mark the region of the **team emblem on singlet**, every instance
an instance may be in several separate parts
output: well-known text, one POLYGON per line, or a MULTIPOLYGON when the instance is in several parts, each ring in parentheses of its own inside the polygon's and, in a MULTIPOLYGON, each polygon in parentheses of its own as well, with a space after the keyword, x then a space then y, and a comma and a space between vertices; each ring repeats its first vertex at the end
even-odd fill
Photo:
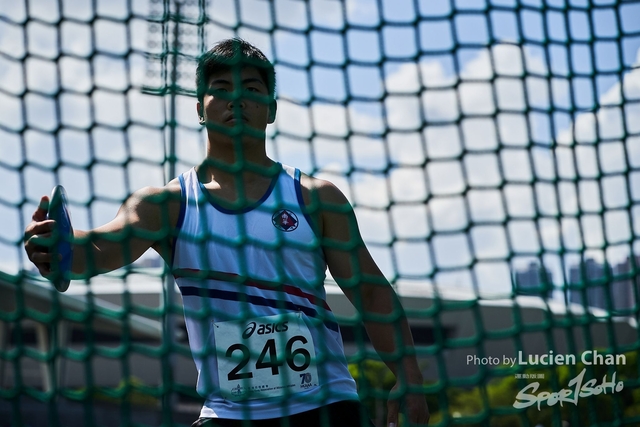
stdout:
POLYGON ((285 209, 281 209, 272 216, 272 221, 274 226, 279 229, 286 232, 290 232, 294 230, 298 227, 298 218, 294 213, 289 210, 285 209))

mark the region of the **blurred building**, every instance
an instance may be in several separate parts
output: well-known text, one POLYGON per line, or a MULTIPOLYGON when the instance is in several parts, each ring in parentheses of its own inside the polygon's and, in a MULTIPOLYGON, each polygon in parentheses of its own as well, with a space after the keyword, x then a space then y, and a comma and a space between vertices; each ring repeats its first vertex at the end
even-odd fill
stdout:
POLYGON ((612 266, 607 263, 600 263, 592 259, 587 259, 584 263, 576 265, 570 267, 568 277, 571 288, 569 292, 569 302, 610 311, 628 311, 637 306, 637 296, 640 289, 640 272, 638 268, 640 256, 636 256, 634 269, 630 257, 618 264, 612 266))
POLYGON ((635 256, 635 265, 632 265, 632 259, 628 257, 622 262, 613 267, 613 280, 611 284, 611 290, 612 302, 615 310, 635 310, 638 306, 638 296, 640 293, 640 256, 635 256))
POLYGON ((553 286, 552 273, 546 267, 542 266, 535 262, 531 262, 526 270, 517 270, 514 275, 515 289, 517 295, 539 296, 545 299, 552 298, 553 286))

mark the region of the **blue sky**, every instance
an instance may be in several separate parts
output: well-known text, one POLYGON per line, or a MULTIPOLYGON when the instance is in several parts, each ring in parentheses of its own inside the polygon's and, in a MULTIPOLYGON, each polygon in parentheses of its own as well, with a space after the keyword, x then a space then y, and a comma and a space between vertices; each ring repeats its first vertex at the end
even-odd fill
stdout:
MULTIPOLYGON (((364 236, 388 277, 424 279, 439 268, 435 283, 469 288, 474 280, 487 291, 509 291, 509 268, 524 268, 539 250, 556 283, 562 283, 560 248, 576 250, 584 245, 589 256, 619 262, 627 256, 640 229, 640 210, 631 207, 640 200, 640 69, 640 3, 605 1, 376 1, 220 0, 209 1, 206 45, 236 34, 259 46, 277 64, 279 105, 278 120, 269 130, 268 150, 277 159, 337 183, 355 205, 364 236)), ((73 221, 80 229, 109 222, 128 193, 144 185, 161 185, 168 180, 162 167, 165 111, 161 98, 140 93, 140 87, 157 81, 147 74, 143 51, 148 49, 147 1, 131 2, 136 16, 124 25, 128 13, 124 1, 99 1, 95 12, 86 0, 64 0, 61 16, 53 1, 30 1, 29 21, 22 1, 9 2, 0 12, 0 174, 6 184, 0 191, 0 251, 3 271, 15 274, 22 264, 19 237, 37 199, 59 182, 66 186, 73 204, 73 221), (93 28, 83 22, 98 13, 93 28), (26 199, 22 212, 14 207, 26 199), (50 172, 62 161, 58 174, 50 172), (122 60, 130 45, 134 50, 122 60)), ((198 163, 203 154, 203 135, 197 124, 193 97, 178 98, 178 172, 198 163)), ((190 89, 192 65, 185 63, 183 85, 190 89)), ((185 51, 198 53, 197 43, 185 51)))

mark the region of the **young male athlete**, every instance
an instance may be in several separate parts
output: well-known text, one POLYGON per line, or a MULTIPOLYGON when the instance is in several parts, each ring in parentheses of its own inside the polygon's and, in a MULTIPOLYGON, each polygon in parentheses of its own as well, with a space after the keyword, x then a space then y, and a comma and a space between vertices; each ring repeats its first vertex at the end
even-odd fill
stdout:
MULTIPOLYGON (((353 210, 342 193, 332 183, 303 175, 299 170, 272 161, 265 152, 265 128, 276 119, 275 69, 261 51, 243 40, 232 39, 221 42, 199 59, 196 74, 199 122, 207 127, 207 150, 204 162, 160 188, 144 188, 133 193, 124 203, 113 221, 91 231, 74 231, 72 273, 91 276, 117 269, 134 261, 151 246, 170 266, 182 295, 189 341, 199 375, 197 389, 206 399, 196 426, 241 426, 243 420, 251 420, 251 426, 372 426, 358 401, 356 385, 348 371, 339 329, 325 298, 324 282, 326 267, 362 315, 371 342, 398 379, 393 391, 405 392, 401 400, 410 423, 427 425, 429 414, 423 393, 409 393, 406 389, 424 382, 414 355, 412 336, 395 292, 381 273, 362 241, 353 210)), ((25 232, 25 247, 30 259, 44 276, 50 273, 51 252, 41 246, 43 237, 49 237, 55 223, 46 219, 48 199, 44 196, 25 232)), ((388 425, 398 425, 399 400, 388 401, 388 425)))

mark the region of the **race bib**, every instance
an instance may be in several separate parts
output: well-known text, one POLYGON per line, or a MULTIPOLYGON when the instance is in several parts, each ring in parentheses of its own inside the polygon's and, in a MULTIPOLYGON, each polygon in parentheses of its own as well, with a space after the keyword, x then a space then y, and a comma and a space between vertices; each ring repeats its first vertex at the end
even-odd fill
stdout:
POLYGON ((233 321, 214 323, 215 345, 218 357, 218 370, 221 393, 227 399, 234 401, 276 397, 293 394, 319 386, 313 340, 310 332, 303 320, 300 312, 288 314, 268 316, 242 321, 233 321))

